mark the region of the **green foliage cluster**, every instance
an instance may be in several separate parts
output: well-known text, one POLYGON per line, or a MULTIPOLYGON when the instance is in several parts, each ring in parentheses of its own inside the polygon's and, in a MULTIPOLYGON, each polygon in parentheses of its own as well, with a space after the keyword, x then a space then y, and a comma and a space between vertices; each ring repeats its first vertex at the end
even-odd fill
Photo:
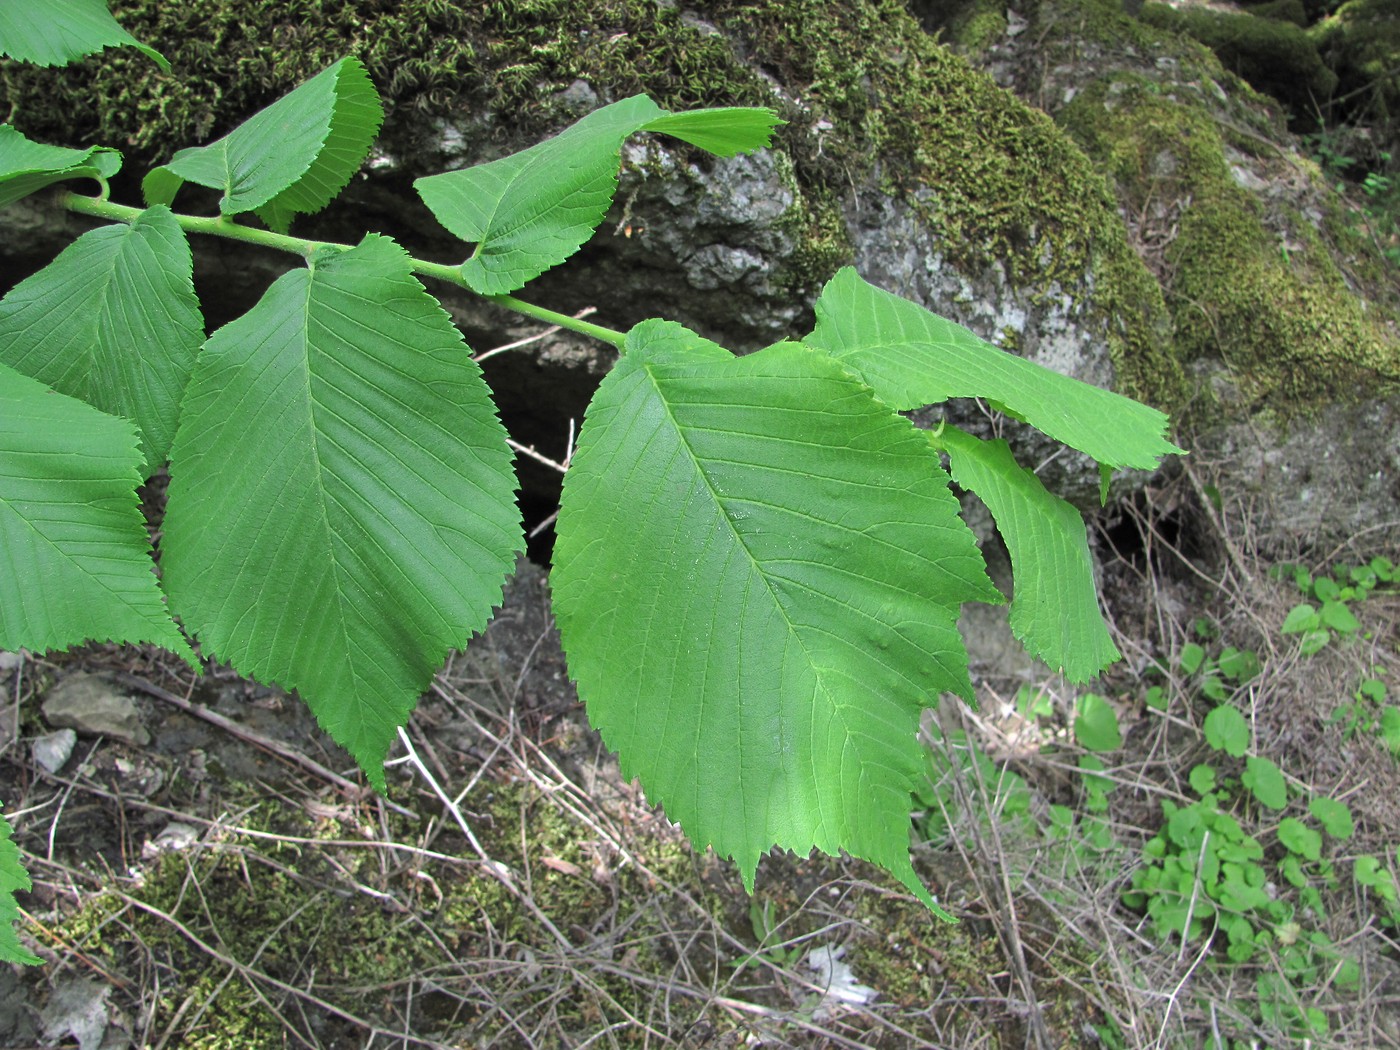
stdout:
MULTIPOLYGON (((418 179, 417 192, 442 225, 473 246, 457 266, 416 260, 389 237, 370 234, 354 247, 289 236, 294 218, 323 209, 358 170, 377 136, 383 107, 363 64, 345 57, 211 144, 183 149, 143 179, 144 209, 107 199, 117 154, 42 147, 8 126, 0 132, 0 185, 15 197, 60 180, 97 179, 99 197, 61 196, 69 210, 106 220, 0 301, 0 527, 15 573, 0 582, 0 648, 56 649, 93 639, 160 644, 199 667, 198 655, 296 691, 381 791, 386 752, 443 659, 485 625, 523 543, 509 448, 481 372, 445 311, 417 279, 426 275, 607 342, 623 355, 590 403, 561 499, 553 576, 554 609, 572 676, 603 739, 694 842, 735 860, 750 890, 760 855, 772 849, 844 851, 881 865, 941 916, 909 858, 910 798, 926 771, 917 735, 920 714, 942 691, 972 697, 957 617, 964 601, 999 602, 942 463, 985 500, 1007 538, 1019 572, 1011 626, 1031 650, 1078 681, 1118 658, 1097 606, 1082 520, 997 443, 983 443, 950 427, 923 433, 899 413, 959 397, 982 397, 1112 469, 1152 467, 1173 452, 1162 413, 1035 366, 843 269, 823 289, 812 334, 741 358, 671 322, 653 318, 619 333, 520 301, 512 293, 579 250, 612 203, 622 142, 637 132, 662 133, 723 157, 764 147, 779 119, 768 109, 665 110, 642 95, 601 107, 550 140, 493 162, 418 179), (233 238, 301 256, 251 310, 206 338, 191 280, 190 232, 233 238), (156 572, 136 488, 168 460, 170 479, 156 572), (218 193, 218 216, 180 215, 171 208, 186 181, 218 193)), ((27 37, 15 32, 5 48, 26 58, 27 37)))

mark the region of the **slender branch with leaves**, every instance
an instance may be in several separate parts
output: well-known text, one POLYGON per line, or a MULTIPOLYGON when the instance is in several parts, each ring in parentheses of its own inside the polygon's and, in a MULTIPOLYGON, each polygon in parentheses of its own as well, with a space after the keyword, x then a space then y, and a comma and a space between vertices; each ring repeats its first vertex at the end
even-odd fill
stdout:
MULTIPOLYGON (((986 502, 1008 543, 1017 579, 1010 624, 1029 650, 1081 681, 1119 657, 1099 611, 1083 520, 996 441, 984 442, 949 425, 926 433, 899 413, 957 397, 979 397, 1112 468, 1154 468, 1173 447, 1161 412, 1038 367, 842 269, 822 291, 811 335, 740 357, 669 320, 650 319, 623 333, 519 301, 513 293, 581 248, 612 205, 622 144, 636 133, 665 134, 722 157, 765 148, 778 118, 765 108, 666 112, 642 95, 601 107, 556 136, 511 157, 417 180, 416 190, 444 227, 471 246, 458 266, 418 261, 390 237, 370 234, 353 247, 290 236, 293 220, 327 206, 364 162, 383 118, 377 92, 359 61, 346 57, 213 143, 183 150, 144 177, 141 209, 107 199, 119 152, 38 144, 0 125, 0 204, 61 184, 97 180, 97 196, 57 191, 67 210, 104 221, 0 301, 0 649, 56 650, 94 640, 162 646, 192 664, 221 660, 245 675, 296 691, 381 792, 388 749, 443 661, 485 626, 524 545, 511 454, 487 384, 448 314, 418 278, 446 281, 520 313, 606 341, 621 354, 589 405, 561 497, 552 581, 555 612, 571 675, 602 738, 696 844, 735 860, 750 890, 761 854, 773 849, 844 851, 882 866, 936 913, 946 918, 909 859, 910 797, 925 777, 918 718, 944 691, 973 699, 957 617, 964 601, 1000 602, 945 471, 986 502), (249 311, 205 338, 187 234, 237 239, 301 257, 249 311), (156 566, 137 488, 166 463, 170 480, 156 566), (186 181, 220 193, 217 216, 185 215, 173 209, 186 181)), ((74 19, 68 52, 43 51, 13 4, 0 22, 0 49, 17 58, 55 62, 128 40, 74 19)), ((33 961, 8 922, 27 879, 0 820, 0 958, 33 961)), ((106 13, 99 0, 67 0, 73 12, 106 13)))

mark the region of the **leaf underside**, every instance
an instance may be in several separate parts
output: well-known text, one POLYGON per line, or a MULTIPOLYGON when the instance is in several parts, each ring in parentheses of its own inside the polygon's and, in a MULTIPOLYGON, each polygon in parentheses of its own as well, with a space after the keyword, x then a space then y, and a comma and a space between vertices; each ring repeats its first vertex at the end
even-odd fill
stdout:
POLYGON ((121 153, 105 147, 78 149, 36 143, 8 124, 0 124, 0 208, 56 182, 79 178, 111 178, 121 167, 121 153))
POLYGON ((63 649, 87 641, 150 642, 172 650, 193 664, 194 656, 166 611, 153 570, 149 539, 137 497, 141 459, 132 425, 54 391, 0 363, 0 606, 0 649, 63 649))
POLYGON ((487 621, 522 543, 510 452, 481 373, 447 314, 412 276, 408 255, 388 238, 370 235, 354 250, 315 257, 310 269, 284 274, 251 311, 213 334, 195 366, 172 456, 162 565, 173 608, 206 649, 243 674, 299 690, 323 727, 354 756, 374 785, 383 788, 382 762, 392 740, 451 648, 462 648, 487 621))
POLYGON ((19 940, 14 924, 19 917, 18 905, 14 897, 15 892, 31 890, 30 878, 22 866, 19 850, 11 840, 12 828, 0 813, 0 963, 23 963, 31 965, 40 965, 42 961, 23 947, 19 940))
POLYGON ((178 421, 180 399, 204 334, 198 301, 192 283, 192 256, 182 230, 168 209, 157 206, 130 223, 85 232, 44 269, 17 285, 0 303, 0 361, 62 392, 136 423, 148 474, 166 460, 178 421))
POLYGON ((1120 657, 1099 608, 1085 525, 1079 511, 1047 491, 1036 476, 1018 464, 1005 440, 985 441, 946 425, 935 439, 949 454, 953 481, 976 494, 988 507, 1007 546, 1012 562, 1015 583, 1009 618, 1011 629, 1027 650, 1078 683, 1090 679, 1120 657))
POLYGON ((778 118, 769 110, 736 108, 714 109, 668 114, 643 94, 597 109, 551 139, 500 160, 415 180, 415 189, 440 222, 457 237, 477 245, 462 267, 462 275, 472 289, 487 295, 509 293, 576 253, 602 220, 616 191, 621 145, 632 134, 648 130, 666 133, 724 157, 766 146, 778 118))
POLYGON ((849 267, 838 272, 825 287, 816 305, 817 325, 805 344, 824 350, 866 381, 885 403, 898 410, 911 410, 957 397, 983 397, 995 400, 1035 428, 1109 466, 1155 469, 1162 456, 1183 451, 1163 438, 1169 420, 1163 413, 1125 397, 1060 374, 991 345, 964 328, 909 301, 868 284, 849 267))
POLYGON ((848 852, 883 866, 934 908, 909 859, 910 793, 925 777, 927 758, 917 739, 920 712, 946 690, 970 696, 965 654, 955 621, 964 600, 999 601, 927 439, 826 357, 788 343, 740 359, 674 324, 650 320, 631 331, 625 353, 591 403, 561 499, 552 584, 561 637, 591 721, 647 791, 697 844, 734 858, 750 888, 760 855, 771 848, 848 852))
POLYGON ((375 90, 362 64, 356 58, 344 58, 259 112, 215 143, 180 150, 166 166, 152 170, 142 185, 148 202, 169 204, 183 179, 223 192, 219 211, 230 216, 255 210, 274 229, 285 230, 295 214, 319 211, 345 186, 367 154, 382 121, 382 110, 375 90))
POLYGON ((44 0, 40 2, 24 2, 0 3, 0 53, 15 59, 43 66, 62 66, 108 47, 132 46, 151 58, 167 73, 170 68, 168 61, 154 49, 137 41, 112 17, 104 0, 44 0))

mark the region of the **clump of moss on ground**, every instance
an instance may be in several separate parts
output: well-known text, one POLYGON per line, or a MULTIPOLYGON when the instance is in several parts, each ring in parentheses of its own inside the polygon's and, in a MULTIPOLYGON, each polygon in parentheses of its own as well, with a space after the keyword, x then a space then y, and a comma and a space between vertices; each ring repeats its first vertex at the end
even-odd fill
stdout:
MULTIPOLYGON (((1220 127, 1204 109, 1146 79, 1125 74, 1102 79, 1080 95, 1060 114, 1065 125, 1112 174, 1130 212, 1146 214, 1154 202, 1187 201, 1175 219, 1176 231, 1164 255, 1164 279, 1182 359, 1220 358, 1234 371, 1247 404, 1267 403, 1287 413, 1364 390, 1381 393, 1400 387, 1400 344, 1387 329, 1383 310, 1369 309, 1350 289, 1311 222, 1299 214, 1283 214, 1288 229, 1283 237, 1267 225, 1261 200, 1238 184, 1227 159, 1220 127)), ((1258 148, 1256 143, 1243 141, 1236 146, 1258 148)))

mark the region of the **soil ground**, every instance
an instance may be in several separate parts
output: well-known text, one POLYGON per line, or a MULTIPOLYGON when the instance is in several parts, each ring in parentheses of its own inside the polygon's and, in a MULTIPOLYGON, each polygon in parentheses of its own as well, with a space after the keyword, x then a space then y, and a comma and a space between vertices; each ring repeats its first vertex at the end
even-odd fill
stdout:
MULTIPOLYGON (((1346 800, 1356 818, 1356 836, 1327 848, 1340 878, 1319 881, 1326 911, 1306 919, 1360 966, 1360 981, 1343 989, 1331 974, 1288 975, 1289 994, 1327 1019, 1316 1047, 1400 1045, 1400 976, 1395 929, 1381 904, 1350 879, 1351 858, 1364 853, 1393 861, 1400 838, 1400 768, 1376 735, 1332 718, 1367 675, 1400 689, 1400 595, 1378 591, 1356 610, 1364 630, 1306 659, 1279 626, 1298 597, 1249 546, 1248 520, 1203 508, 1182 477, 1097 527, 1107 608, 1126 661, 1094 688, 1116 710, 1124 744, 1105 759, 1108 836, 1088 845, 1048 835, 1057 806, 1088 812, 1071 722, 1077 690, 1042 669, 996 657, 997 644, 976 645, 979 711, 945 704, 926 726, 934 756, 915 863, 960 923, 941 925, 882 873, 846 858, 767 857, 750 899, 731 865, 697 852, 619 771, 585 718, 564 670, 542 571, 524 564, 489 630, 441 672, 392 756, 388 797, 373 795, 296 700, 217 669, 202 678, 155 652, 104 647, 24 660, 5 672, 6 696, 20 730, 0 755, 0 792, 35 884, 20 932, 46 962, 40 969, 0 968, 0 1046, 163 1047, 985 1047, 1290 1045, 1287 1026, 1261 1006, 1282 963, 1267 952, 1240 965, 1225 960, 1223 936, 1165 940, 1121 899, 1168 802, 1191 799, 1190 770, 1213 757, 1201 734, 1205 706, 1178 665, 1188 642, 1255 651, 1262 673, 1232 699, 1251 717, 1255 754, 1275 760, 1295 790, 1346 800), (153 740, 145 747, 85 736, 57 774, 32 760, 43 694, 76 671, 101 674, 138 701, 153 740), (960 761, 958 740, 973 742, 990 762, 960 761), (1163 712, 1143 702, 1154 684, 1170 699, 1163 712)), ((1308 555, 1312 569, 1370 556, 1360 545, 1308 555)), ((1278 814, 1258 825, 1271 850, 1278 814)))

